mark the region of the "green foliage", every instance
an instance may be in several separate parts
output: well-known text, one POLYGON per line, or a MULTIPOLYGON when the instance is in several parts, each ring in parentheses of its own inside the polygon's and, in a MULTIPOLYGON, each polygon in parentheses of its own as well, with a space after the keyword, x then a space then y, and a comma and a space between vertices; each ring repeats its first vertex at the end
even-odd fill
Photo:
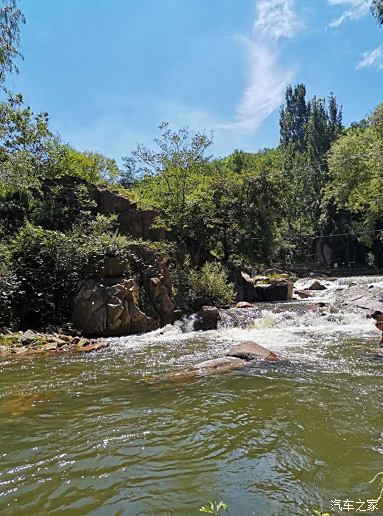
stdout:
POLYGON ((199 512, 202 512, 211 514, 215 515, 219 515, 221 511, 227 511, 228 509, 228 505, 222 501, 219 502, 215 501, 209 501, 207 505, 203 506, 199 509, 199 512))
POLYGON ((201 300, 201 304, 211 304, 215 306, 220 307, 231 304, 234 299, 234 288, 233 284, 229 282, 227 270, 218 262, 207 262, 202 266, 201 270, 198 270, 191 268, 189 274, 189 280, 190 296, 194 299, 194 303, 201 300))
POLYGON ((372 113, 370 125, 364 129, 359 128, 351 129, 334 144, 331 150, 329 158, 329 181, 326 188, 325 201, 329 203, 333 203, 338 213, 342 211, 351 215, 353 231, 360 235, 360 241, 367 245, 371 245, 375 236, 375 231, 381 228, 382 220, 383 184, 383 140, 382 105, 372 113))
POLYGON ((373 0, 371 8, 374 15, 377 19, 380 24, 383 24, 383 0, 373 0))
POLYGON ((8 245, 8 269, 3 267, 4 272, 0 272, 1 295, 8 301, 0 310, 5 325, 10 321, 23 327, 36 327, 51 324, 59 324, 68 320, 73 296, 77 289, 78 281, 88 276, 94 276, 101 272, 109 256, 117 256, 120 262, 125 268, 125 274, 130 275, 130 264, 128 248, 130 243, 128 239, 117 234, 113 229, 113 220, 103 216, 98 217, 75 228, 70 233, 49 230, 27 223, 8 245))
POLYGON ((18 7, 15 0, 2 0, 0 8, 0 84, 4 83, 5 78, 7 73, 19 72, 15 63, 16 58, 21 56, 18 50, 20 39, 20 24, 25 23, 25 19, 22 13, 18 7))
POLYGON ((134 161, 144 178, 137 188, 137 193, 140 192, 145 204, 161 208, 164 212, 165 218, 164 223, 166 227, 173 231, 174 237, 179 241, 184 241, 184 227, 188 222, 188 202, 196 185, 197 177, 204 173, 204 168, 210 159, 203 156, 213 140, 204 134, 200 133, 190 136, 188 128, 183 128, 177 131, 170 129, 169 124, 163 123, 159 128, 161 132, 160 136, 154 140, 157 147, 156 151, 140 145, 133 151, 129 162, 131 168, 134 161))
POLYGON ((12 265, 9 252, 4 244, 0 246, 0 327, 11 327, 13 323, 13 308, 12 304, 14 299, 20 288, 20 283, 12 265))

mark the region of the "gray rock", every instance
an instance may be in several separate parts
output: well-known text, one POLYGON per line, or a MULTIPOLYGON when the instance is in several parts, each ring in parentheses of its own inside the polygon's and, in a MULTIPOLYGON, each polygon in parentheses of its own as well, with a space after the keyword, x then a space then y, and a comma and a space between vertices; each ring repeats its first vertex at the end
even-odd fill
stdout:
POLYGON ((278 361, 281 359, 277 354, 265 348, 254 342, 250 341, 246 341, 237 345, 236 345, 231 348, 226 352, 226 356, 231 357, 235 357, 247 361, 255 360, 278 361))
POLYGON ((327 287, 324 285, 318 280, 314 280, 308 287, 307 290, 316 290, 314 291, 326 290, 327 287))
POLYGON ((221 318, 219 311, 216 307, 210 306, 204 306, 199 311, 194 322, 194 330, 198 331, 202 330, 203 331, 213 330, 217 329, 218 322, 221 318))
POLYGON ((205 361, 195 365, 191 370, 194 370, 196 375, 208 375, 225 373, 233 370, 240 369, 244 368, 246 365, 246 361, 233 357, 224 357, 205 361))

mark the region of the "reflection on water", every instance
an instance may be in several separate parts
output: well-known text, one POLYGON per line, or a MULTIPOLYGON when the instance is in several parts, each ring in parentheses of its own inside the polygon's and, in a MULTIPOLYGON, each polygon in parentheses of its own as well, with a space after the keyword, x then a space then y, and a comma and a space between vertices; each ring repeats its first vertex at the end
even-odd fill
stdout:
POLYGON ((274 312, 264 309, 225 313, 219 331, 193 334, 182 333, 181 326, 170 327, 142 336, 113 339, 113 347, 93 356, 48 356, 26 361, 4 360, 0 366, 0 514, 65 514, 194 515, 209 499, 223 500, 231 506, 228 514, 255 515, 305 515, 315 506, 329 511, 331 498, 367 499, 376 496, 376 489, 366 482, 383 469, 382 364, 368 353, 378 337, 369 320, 353 315, 343 316, 322 310, 306 311, 285 308, 274 312), (218 357, 232 343, 251 338, 291 359, 284 364, 260 365, 225 375, 198 379, 188 383, 146 383, 142 379, 175 371, 210 357, 218 357))

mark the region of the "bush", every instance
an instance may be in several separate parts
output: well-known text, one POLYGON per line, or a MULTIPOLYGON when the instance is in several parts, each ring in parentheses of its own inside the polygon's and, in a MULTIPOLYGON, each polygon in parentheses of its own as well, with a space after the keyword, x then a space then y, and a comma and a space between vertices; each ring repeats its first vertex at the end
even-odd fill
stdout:
POLYGON ((96 219, 77 227, 67 234, 57 231, 47 230, 29 223, 21 229, 9 246, 13 269, 17 272, 18 287, 17 292, 12 291, 11 299, 12 315, 22 328, 29 327, 38 327, 65 323, 69 318, 72 300, 78 286, 79 281, 88 275, 93 276, 100 272, 108 256, 117 256, 123 265, 125 274, 130 275, 130 256, 127 248, 130 243, 128 239, 113 232, 113 222, 107 216, 98 216, 96 219))
POLYGON ((12 301, 14 298, 20 287, 18 278, 13 269, 10 259, 9 254, 4 246, 1 246, 0 251, 0 328, 5 327, 12 328, 14 324, 12 305, 12 301))
POLYGON ((206 262, 199 271, 198 269, 191 267, 189 259, 185 259, 183 266, 177 266, 172 272, 172 279, 177 291, 176 299, 178 304, 182 308, 186 308, 196 310, 200 309, 203 305, 213 305, 217 307, 222 307, 232 303, 235 295, 234 290, 234 286, 228 279, 228 274, 227 269, 217 262, 206 262))
POLYGON ((190 276, 190 286, 193 294, 196 299, 208 300, 210 304, 219 307, 231 304, 234 299, 234 285, 229 282, 227 270, 218 262, 210 263, 205 263, 200 271, 192 270, 190 276))

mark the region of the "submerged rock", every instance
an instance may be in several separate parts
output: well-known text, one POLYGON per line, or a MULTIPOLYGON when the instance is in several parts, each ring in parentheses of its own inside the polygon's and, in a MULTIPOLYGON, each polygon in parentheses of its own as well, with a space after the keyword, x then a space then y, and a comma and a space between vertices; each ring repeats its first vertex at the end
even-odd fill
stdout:
POLYGON ((215 307, 211 306, 203 306, 196 315, 193 326, 194 326, 194 330, 198 331, 202 330, 203 331, 213 330, 217 329, 218 322, 221 318, 219 310, 215 307))
POLYGON ((228 372, 233 370, 240 369, 244 368, 247 364, 246 360, 230 356, 205 361, 197 364, 193 366, 192 370, 196 371, 196 375, 207 375, 218 374, 228 372))
POLYGON ((278 361, 282 359, 275 353, 254 342, 250 341, 246 341, 234 346, 227 351, 226 354, 227 357, 235 357, 247 361, 257 360, 274 361, 278 361))

